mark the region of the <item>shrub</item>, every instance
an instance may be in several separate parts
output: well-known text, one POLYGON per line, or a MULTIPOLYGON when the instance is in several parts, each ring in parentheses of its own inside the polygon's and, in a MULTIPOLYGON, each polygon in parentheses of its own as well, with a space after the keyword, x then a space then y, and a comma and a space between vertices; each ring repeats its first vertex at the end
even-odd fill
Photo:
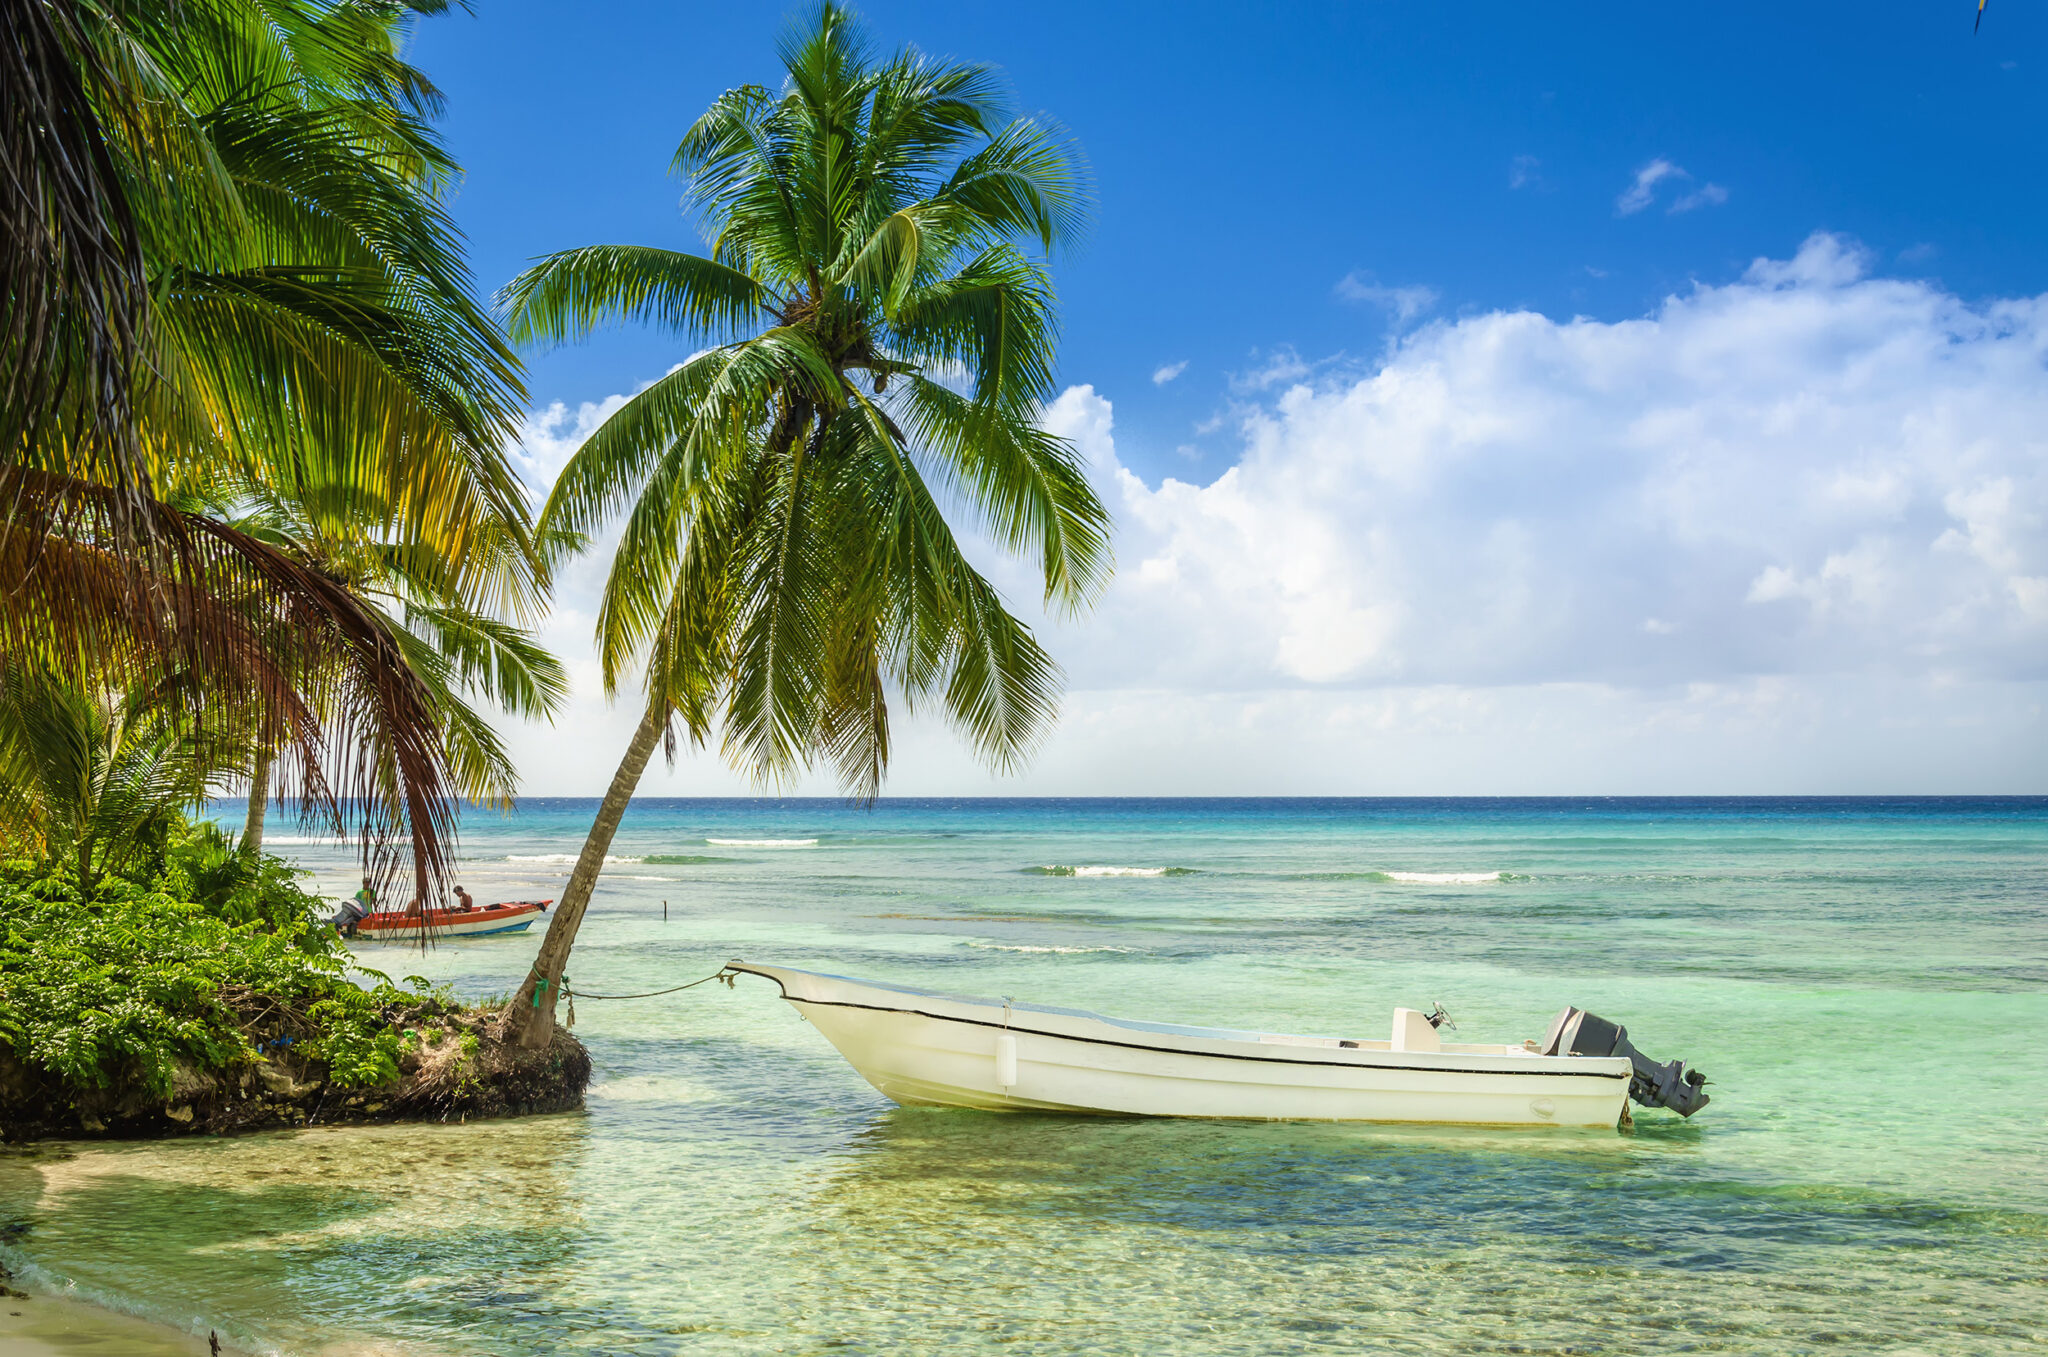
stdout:
MULTIPOLYGON (((259 923, 272 928, 286 928, 318 911, 324 902, 298 885, 299 871, 286 861, 273 855, 245 853, 212 821, 181 824, 170 836, 163 855, 162 883, 167 892, 201 905, 210 913, 231 923, 259 923)), ((301 937, 332 940, 332 934, 316 930, 301 937)))
POLYGON ((288 1045, 304 1057, 326 1063, 334 1082, 358 1087, 395 1080, 405 1041, 388 1017, 394 1006, 416 1007, 423 998, 369 971, 370 989, 349 980, 349 957, 327 928, 304 912, 255 906, 282 896, 228 892, 214 908, 193 899, 193 876, 174 856, 159 880, 138 882, 110 875, 83 889, 68 871, 0 868, 0 1036, 25 1064, 43 1069, 75 1092, 131 1085, 168 1098, 180 1060, 209 1071, 257 1060, 260 1044, 288 1045), (238 923, 235 912, 257 915, 238 923))

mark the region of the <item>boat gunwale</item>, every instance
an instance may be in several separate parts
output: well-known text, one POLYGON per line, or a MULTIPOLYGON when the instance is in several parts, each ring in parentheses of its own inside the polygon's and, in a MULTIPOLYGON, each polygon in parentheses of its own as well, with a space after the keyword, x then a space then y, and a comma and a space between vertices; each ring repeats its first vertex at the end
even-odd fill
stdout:
POLYGON ((473 910, 448 909, 444 908, 415 912, 409 909, 376 910, 358 919, 358 927, 376 931, 417 928, 423 923, 428 929, 443 929, 460 923, 525 919, 530 923, 532 914, 544 912, 551 900, 506 902, 478 907, 473 910))
MULTIPOLYGON (((1436 1061, 1472 1061, 1495 1060, 1516 1062, 1519 1068, 1497 1069, 1417 1060, 1410 1062, 1377 1062, 1344 1057, 1369 1053, 1360 1048, 1328 1048, 1329 1058, 1306 1058, 1166 1046, 1018 1026, 1014 1021, 999 1021, 928 1012, 921 1009, 791 996, 775 969, 860 986, 996 1008, 987 1000, 945 995, 796 968, 766 968, 735 960, 725 968, 775 981, 783 999, 795 1006, 810 1005, 909 1015, 1054 1039, 1170 1055, 1346 1069, 1629 1080, 1631 1071, 1624 1060, 1622 1069, 1611 1071, 1582 1069, 1532 1068, 1520 1063, 1529 1060, 1556 1060, 1561 1057, 1494 1055, 1454 1052, 1413 1052, 1436 1061)), ((1138 1031, 1145 1029, 1088 1011, 1013 1004, 1011 1010, 1051 1012, 1138 1031)), ((1258 1040, 1259 1036, 1284 1034, 1248 1034, 1244 1037, 1198 1036, 1198 1040, 1258 1040)), ((1562 1057, 1566 1059, 1607 1062, 1616 1058, 1562 1057)), ((1184 1029, 1192 1034, 1220 1029, 1184 1029)))
POLYGON ((500 927, 463 932, 453 932, 448 925, 429 925, 423 930, 417 927, 389 928, 359 931, 355 938, 379 942, 417 942, 423 935, 439 941, 492 936, 526 931, 532 924, 529 918, 500 927))

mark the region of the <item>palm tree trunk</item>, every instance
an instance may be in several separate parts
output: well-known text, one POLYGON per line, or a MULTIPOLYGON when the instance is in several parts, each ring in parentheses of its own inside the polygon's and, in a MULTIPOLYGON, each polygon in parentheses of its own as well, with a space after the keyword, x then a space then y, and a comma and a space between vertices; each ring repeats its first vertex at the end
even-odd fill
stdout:
POLYGON ((251 856, 260 855, 262 848, 273 754, 268 748, 262 748, 257 752, 250 786, 245 827, 240 846, 242 852, 251 856))
POLYGON ((504 1037, 528 1048, 544 1048, 552 1037, 556 1006, 567 961, 598 876, 621 820, 666 724, 666 713, 651 705, 638 727, 595 818, 531 971, 511 1002, 505 1018, 504 1037))

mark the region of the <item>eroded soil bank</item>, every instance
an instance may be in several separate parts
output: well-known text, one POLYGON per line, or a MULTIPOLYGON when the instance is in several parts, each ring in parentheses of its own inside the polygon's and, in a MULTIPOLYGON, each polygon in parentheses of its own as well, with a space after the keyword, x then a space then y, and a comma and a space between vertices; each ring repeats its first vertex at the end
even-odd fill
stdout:
POLYGON ((324 1063, 298 1056, 288 1034, 265 1043, 259 1061, 211 1072, 180 1065, 167 1099, 131 1086, 77 1092, 19 1061, 0 1042, 0 1139, 13 1144, 44 1139, 137 1139, 351 1123, 451 1121, 557 1112, 580 1108, 592 1068, 587 1050, 559 1026, 547 1048, 531 1051, 496 1038, 496 1011, 425 1006, 391 1011, 390 1020, 409 1037, 396 1080, 372 1087, 346 1087, 334 1081, 324 1063))

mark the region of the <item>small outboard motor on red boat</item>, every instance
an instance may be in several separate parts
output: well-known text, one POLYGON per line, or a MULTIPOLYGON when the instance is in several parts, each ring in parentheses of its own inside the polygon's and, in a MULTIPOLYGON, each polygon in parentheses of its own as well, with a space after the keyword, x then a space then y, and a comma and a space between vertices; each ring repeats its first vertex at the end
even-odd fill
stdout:
POLYGON ((1641 1105, 1666 1107, 1687 1118, 1711 1101, 1704 1091, 1705 1076, 1697 1070, 1686 1071, 1682 1060, 1658 1065, 1631 1044, 1625 1028, 1576 1007, 1568 1007, 1555 1018, 1541 1048, 1541 1055, 1561 1054, 1600 1057, 1619 1055, 1629 1057, 1635 1069, 1630 1081, 1630 1097, 1641 1105))

